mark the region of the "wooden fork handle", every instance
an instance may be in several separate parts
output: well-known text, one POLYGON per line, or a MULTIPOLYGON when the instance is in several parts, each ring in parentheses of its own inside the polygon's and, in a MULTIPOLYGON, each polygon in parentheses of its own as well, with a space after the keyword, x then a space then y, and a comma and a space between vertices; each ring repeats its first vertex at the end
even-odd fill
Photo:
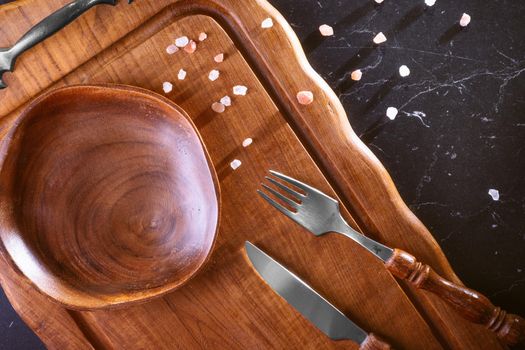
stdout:
POLYGON ((385 264, 388 270, 397 277, 409 282, 417 288, 429 291, 437 295, 456 309, 462 317, 472 322, 483 325, 497 335, 497 337, 510 346, 521 344, 525 344, 525 319, 517 315, 509 314, 492 304, 487 297, 473 290, 451 282, 441 277, 429 266, 417 261, 415 257, 399 249, 395 249, 393 254, 385 264))
POLYGON ((361 350, 393 350, 393 348, 385 341, 379 337, 372 333, 370 333, 367 337, 361 344, 359 348, 361 350))

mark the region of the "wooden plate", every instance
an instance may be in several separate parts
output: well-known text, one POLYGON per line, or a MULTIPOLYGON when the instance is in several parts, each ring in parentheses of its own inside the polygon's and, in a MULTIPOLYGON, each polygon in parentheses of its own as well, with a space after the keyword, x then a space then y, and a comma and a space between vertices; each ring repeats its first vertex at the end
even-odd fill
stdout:
POLYGON ((27 107, 10 133, 10 140, 4 144, 3 166, 0 175, 0 238, 12 262, 39 290, 71 308, 92 309, 148 299, 180 287, 202 267, 211 252, 218 226, 219 200, 218 182, 207 152, 195 127, 184 111, 172 102, 145 90, 122 86, 75 86, 48 92, 27 107))

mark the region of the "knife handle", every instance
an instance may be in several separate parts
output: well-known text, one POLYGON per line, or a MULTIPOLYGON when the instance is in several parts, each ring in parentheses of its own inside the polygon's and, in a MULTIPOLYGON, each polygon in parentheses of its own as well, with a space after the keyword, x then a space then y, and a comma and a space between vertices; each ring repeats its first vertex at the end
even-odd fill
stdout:
POLYGON ((500 308, 493 305, 487 297, 473 290, 449 281, 441 277, 429 266, 417 261, 415 257, 399 249, 395 249, 393 255, 386 261, 385 265, 390 272, 397 277, 407 281, 419 289, 423 289, 434 293, 457 310, 462 317, 472 322, 483 325, 490 330, 495 333, 498 338, 510 346, 521 344, 525 344, 525 319, 517 315, 509 314, 500 308))
POLYGON ((19 40, 9 49, 0 49, 0 89, 5 88, 6 84, 2 80, 2 73, 8 71, 13 71, 17 57, 32 47, 54 34, 77 18, 92 7, 101 4, 106 4, 115 5, 117 0, 76 0, 63 7, 52 14, 45 18, 33 27, 19 40))
POLYGON ((393 350, 393 349, 389 344, 379 337, 373 333, 369 333, 367 337, 360 345, 359 349, 362 350, 393 350))

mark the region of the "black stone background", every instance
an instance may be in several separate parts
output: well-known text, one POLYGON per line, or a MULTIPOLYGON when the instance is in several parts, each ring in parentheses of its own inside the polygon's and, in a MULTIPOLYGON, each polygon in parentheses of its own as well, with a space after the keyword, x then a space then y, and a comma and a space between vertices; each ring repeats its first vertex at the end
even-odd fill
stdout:
MULTIPOLYGON (((458 275, 469 286, 484 293, 496 304, 515 313, 525 315, 525 63, 525 2, 512 0, 438 0, 433 8, 426 9, 422 0, 386 0, 379 6, 371 0, 271 0, 297 33, 313 66, 337 93, 344 105, 354 130, 382 162, 391 175, 403 199, 430 230, 443 249, 458 275), (325 22, 335 28, 334 37, 322 38, 316 28, 325 22), (386 34, 388 41, 378 47, 372 46, 372 38, 379 30, 386 34), (473 17, 468 28, 461 30, 457 23, 464 11, 473 17), (384 116, 389 105, 400 109, 399 117, 391 121, 384 116), (359 68, 364 72, 361 82, 353 82, 348 79, 349 72, 359 68), (408 78, 400 78, 396 70, 404 63, 412 70, 408 78), (493 201, 488 194, 490 187, 500 191, 500 201, 493 201), (415 111, 425 113, 425 117, 419 118, 413 115, 415 111)), ((37 339, 19 319, 2 294, 0 298, 0 349, 38 349, 42 347, 37 339)))

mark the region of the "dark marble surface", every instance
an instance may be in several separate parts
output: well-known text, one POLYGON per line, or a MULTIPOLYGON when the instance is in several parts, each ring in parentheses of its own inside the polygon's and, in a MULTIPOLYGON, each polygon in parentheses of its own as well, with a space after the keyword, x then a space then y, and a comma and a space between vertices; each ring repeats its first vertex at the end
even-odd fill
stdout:
MULTIPOLYGON (((354 130, 379 158, 390 173, 403 199, 430 230, 443 249, 460 278, 468 285, 486 294, 495 304, 525 316, 525 2, 508 0, 437 0, 436 5, 427 9, 422 0, 386 0, 379 6, 371 0, 270 0, 289 22, 301 40, 311 64, 329 83, 342 100, 354 130), (325 22, 335 28, 334 37, 322 38, 316 28, 325 22), (472 23, 462 31, 456 24, 464 11, 472 15, 472 23), (383 31, 389 40, 377 48, 372 45, 372 38, 379 31, 383 31), (400 109, 397 118, 391 122, 384 114, 389 105, 400 109), (364 72, 360 82, 349 81, 349 72, 358 68, 364 72), (398 68, 404 64, 410 68, 412 74, 405 78, 399 77, 398 68), (495 202, 488 193, 489 189, 498 189, 501 198, 495 202)), ((2 295, 0 299, 0 349, 39 349, 38 341, 16 316, 2 295)))

